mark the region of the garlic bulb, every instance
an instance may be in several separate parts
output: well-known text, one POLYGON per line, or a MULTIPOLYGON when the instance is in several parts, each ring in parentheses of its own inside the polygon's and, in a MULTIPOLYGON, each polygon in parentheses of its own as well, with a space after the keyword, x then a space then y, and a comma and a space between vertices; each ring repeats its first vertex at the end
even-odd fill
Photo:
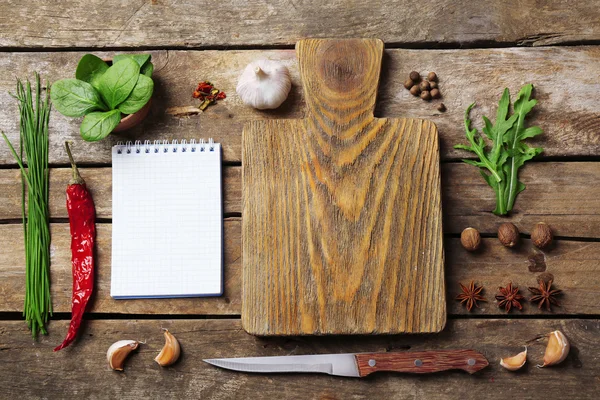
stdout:
POLYGON ((249 64, 240 76, 236 90, 238 94, 244 103, 257 109, 274 109, 280 106, 288 96, 291 88, 291 80, 287 67, 278 62, 269 60, 259 60, 249 64))
POLYGON ((111 368, 118 371, 123 371, 124 362, 128 355, 133 351, 138 348, 139 342, 132 340, 121 340, 112 344, 109 348, 107 352, 107 359, 111 368))

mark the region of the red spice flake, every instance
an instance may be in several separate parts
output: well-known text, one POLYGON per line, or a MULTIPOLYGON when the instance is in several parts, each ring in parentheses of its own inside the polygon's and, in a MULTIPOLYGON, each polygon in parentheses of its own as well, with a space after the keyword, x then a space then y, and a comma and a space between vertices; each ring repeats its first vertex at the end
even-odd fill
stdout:
POLYGON ((206 109, 209 105, 216 104, 217 100, 221 100, 226 98, 226 94, 218 89, 214 87, 212 83, 208 81, 200 81, 192 95, 192 96, 202 101, 201 105, 199 107, 202 111, 206 109))

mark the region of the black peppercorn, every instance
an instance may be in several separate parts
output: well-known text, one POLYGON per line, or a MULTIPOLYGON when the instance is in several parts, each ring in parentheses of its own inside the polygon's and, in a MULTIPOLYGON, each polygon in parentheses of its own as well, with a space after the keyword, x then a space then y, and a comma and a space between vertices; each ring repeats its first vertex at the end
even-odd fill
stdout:
POLYGON ((432 82, 437 82, 438 78, 435 72, 430 72, 427 77, 428 80, 432 82))
POLYGON ((418 85, 413 85, 410 90, 410 93, 414 96, 418 96, 420 92, 420 89, 418 85))
POLYGON ((410 73, 409 78, 414 82, 416 83, 420 81, 420 74, 418 72, 414 71, 413 71, 411 72, 410 73))
POLYGON ((430 83, 427 81, 423 81, 420 83, 420 87, 421 91, 426 91, 430 90, 430 83))
POLYGON ((428 101, 431 99, 431 95, 429 91, 422 91, 420 95, 421 99, 428 101))

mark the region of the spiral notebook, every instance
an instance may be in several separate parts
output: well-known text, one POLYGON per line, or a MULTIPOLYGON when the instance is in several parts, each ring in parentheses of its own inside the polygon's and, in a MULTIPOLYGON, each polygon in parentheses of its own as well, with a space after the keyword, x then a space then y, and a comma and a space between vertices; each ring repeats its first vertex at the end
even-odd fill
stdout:
POLYGON ((118 298, 188 297, 221 295, 223 290, 222 244, 221 145, 210 140, 197 142, 187 142, 147 141, 115 145, 112 149, 113 212, 112 231, 112 264, 111 297, 118 298))

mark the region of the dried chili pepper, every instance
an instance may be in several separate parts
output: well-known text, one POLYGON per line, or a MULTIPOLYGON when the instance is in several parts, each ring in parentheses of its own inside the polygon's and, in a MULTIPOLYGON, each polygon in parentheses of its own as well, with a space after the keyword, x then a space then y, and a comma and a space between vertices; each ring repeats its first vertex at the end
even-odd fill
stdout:
POLYGON ((201 111, 204 111, 208 106, 212 104, 216 104, 217 100, 221 100, 226 98, 226 94, 218 89, 214 87, 212 83, 208 81, 200 81, 195 90, 191 96, 202 101, 201 105, 199 107, 201 111))
POLYGON ((72 317, 68 332, 62 344, 56 347, 53 351, 58 351, 72 343, 75 339, 81 323, 86 306, 93 292, 94 280, 94 248, 96 231, 95 230, 95 207, 91 195, 87 189, 85 182, 81 177, 76 166, 69 148, 68 143, 64 143, 72 166, 73 176, 66 191, 67 197, 66 203, 69 217, 71 236, 73 287, 72 300, 72 317))

